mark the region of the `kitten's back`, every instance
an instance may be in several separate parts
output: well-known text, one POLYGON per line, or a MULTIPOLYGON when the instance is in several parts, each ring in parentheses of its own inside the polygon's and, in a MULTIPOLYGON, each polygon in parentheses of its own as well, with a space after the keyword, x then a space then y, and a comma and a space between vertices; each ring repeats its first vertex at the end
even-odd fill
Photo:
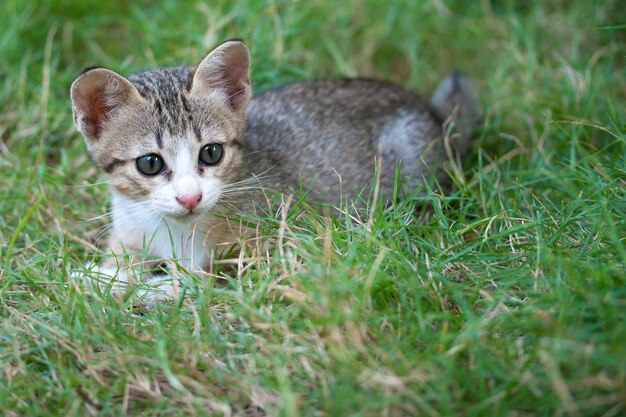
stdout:
MULTIPOLYGON (((455 104, 442 98, 439 107, 433 107, 415 94, 388 82, 368 79, 341 79, 297 83, 270 90, 253 98, 246 113, 247 121, 246 154, 245 175, 258 174, 271 167, 272 180, 270 187, 281 191, 298 187, 300 180, 305 189, 310 189, 310 200, 337 204, 338 196, 350 199, 369 187, 374 177, 376 160, 382 160, 380 179, 385 197, 389 197, 394 182, 396 161, 401 161, 401 174, 411 190, 421 183, 422 175, 432 176, 430 171, 438 171, 442 156, 441 149, 442 123, 447 116, 444 104, 454 108, 455 104)), ((454 85, 447 96, 456 98, 465 94, 454 89, 454 85)), ((466 136, 460 140, 466 142, 466 136)))

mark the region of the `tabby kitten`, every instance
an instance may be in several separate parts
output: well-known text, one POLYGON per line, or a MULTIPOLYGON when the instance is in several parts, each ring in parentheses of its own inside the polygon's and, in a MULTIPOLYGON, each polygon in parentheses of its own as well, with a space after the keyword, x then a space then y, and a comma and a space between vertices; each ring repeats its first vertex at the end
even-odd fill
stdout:
MULTIPOLYGON (((414 94, 387 82, 365 79, 348 79, 302 82, 273 89, 252 98, 249 73, 249 52, 244 42, 233 40, 221 44, 206 56, 199 65, 157 69, 124 77, 106 68, 89 68, 72 83, 71 94, 75 125, 84 136, 90 158, 106 175, 112 202, 112 231, 108 240, 108 252, 115 254, 95 270, 122 283, 134 281, 133 271, 123 264, 121 254, 146 252, 158 258, 175 259, 188 270, 206 270, 219 253, 245 237, 246 231, 231 214, 250 214, 259 206, 267 205, 267 198, 260 188, 291 194, 302 187, 309 190, 308 199, 313 202, 331 204, 353 199, 369 187, 377 166, 381 193, 388 199, 393 188, 397 162, 405 189, 411 191, 433 177, 445 182, 444 162, 449 158, 444 148, 465 152, 471 131, 480 119, 481 111, 475 88, 467 78, 456 73, 443 80, 429 104, 414 94), (453 134, 444 142, 444 122, 454 124, 453 134)), ((160 289, 168 293, 175 292, 172 284, 162 284, 160 289)))

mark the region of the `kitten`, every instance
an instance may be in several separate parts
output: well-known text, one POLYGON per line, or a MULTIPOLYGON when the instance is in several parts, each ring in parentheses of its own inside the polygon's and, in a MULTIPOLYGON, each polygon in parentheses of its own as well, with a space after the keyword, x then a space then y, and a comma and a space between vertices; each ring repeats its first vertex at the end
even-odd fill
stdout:
MULTIPOLYGON (((122 282, 133 281, 131 269, 119 266, 123 253, 146 253, 165 259, 176 258, 181 265, 190 270, 207 270, 215 256, 245 236, 245 230, 237 220, 228 220, 233 211, 244 215, 267 203, 260 187, 285 193, 295 193, 301 186, 309 192, 307 198, 313 202, 335 205, 354 198, 369 187, 377 166, 382 196, 389 199, 393 188, 397 162, 407 192, 419 187, 430 177, 445 182, 444 162, 450 158, 444 149, 444 122, 453 122, 454 130, 448 142, 458 155, 464 153, 472 130, 482 116, 476 90, 467 78, 456 73, 443 80, 429 104, 414 94, 387 82, 365 79, 349 79, 303 82, 272 89, 252 98, 249 74, 249 52, 244 42, 233 40, 219 45, 196 66, 157 69, 125 77, 105 68, 89 68, 72 84, 71 93, 75 125, 84 136, 90 158, 106 175, 112 202, 112 229, 107 246, 115 256, 105 261, 97 270, 122 282)), ((174 288, 165 283, 162 289, 171 293, 174 288)))

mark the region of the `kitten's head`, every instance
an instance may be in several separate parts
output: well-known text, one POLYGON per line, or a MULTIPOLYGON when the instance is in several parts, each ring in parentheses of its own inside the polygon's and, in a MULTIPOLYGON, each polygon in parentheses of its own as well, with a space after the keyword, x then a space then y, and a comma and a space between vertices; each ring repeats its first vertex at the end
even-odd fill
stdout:
POLYGON ((76 79, 70 90, 76 127, 84 136, 90 157, 106 173, 111 190, 131 201, 147 203, 163 215, 175 218, 190 218, 210 210, 220 198, 224 186, 235 179, 240 165, 245 126, 244 113, 251 96, 249 76, 249 51, 241 41, 229 41, 219 46, 207 55, 198 66, 157 69, 125 77, 105 68, 95 68, 86 71, 76 79))

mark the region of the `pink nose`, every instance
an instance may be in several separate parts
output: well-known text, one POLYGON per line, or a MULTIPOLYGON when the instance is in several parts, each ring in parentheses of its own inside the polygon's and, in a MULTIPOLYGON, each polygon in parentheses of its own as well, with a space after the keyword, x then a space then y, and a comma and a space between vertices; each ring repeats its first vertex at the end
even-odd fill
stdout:
POLYGON ((193 210, 198 204, 202 198, 202 194, 198 192, 194 192, 196 193, 184 194, 180 195, 176 197, 176 201, 184 207, 189 210, 193 210))

